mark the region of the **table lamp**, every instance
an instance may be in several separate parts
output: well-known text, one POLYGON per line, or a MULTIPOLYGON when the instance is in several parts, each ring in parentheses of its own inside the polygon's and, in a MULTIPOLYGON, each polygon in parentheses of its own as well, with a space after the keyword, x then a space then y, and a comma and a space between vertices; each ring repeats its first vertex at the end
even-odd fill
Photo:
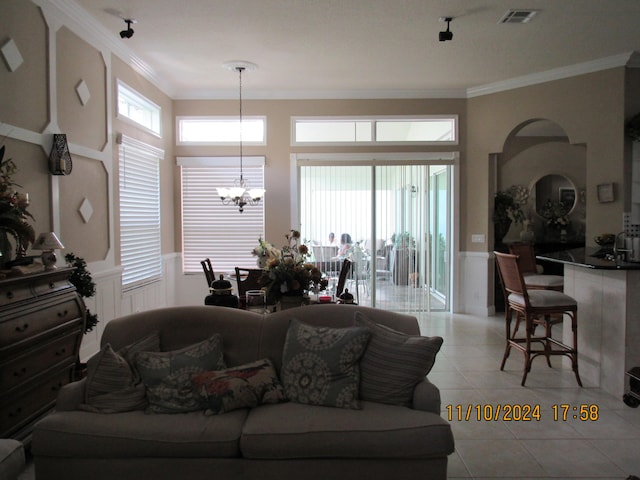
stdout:
POLYGON ((41 260, 45 270, 53 270, 57 268, 56 265, 57 257, 56 259, 55 249, 64 249, 64 247, 60 240, 54 232, 49 232, 45 233, 41 233, 36 240, 32 248, 35 250, 42 250, 41 260))

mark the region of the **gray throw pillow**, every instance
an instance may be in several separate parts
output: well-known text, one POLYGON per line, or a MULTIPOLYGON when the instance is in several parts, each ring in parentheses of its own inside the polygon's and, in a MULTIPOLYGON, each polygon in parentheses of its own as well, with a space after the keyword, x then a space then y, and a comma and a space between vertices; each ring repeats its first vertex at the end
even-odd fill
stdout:
POLYGON ((159 351, 159 333, 155 331, 139 340, 122 348, 117 352, 113 350, 110 344, 105 344, 98 353, 87 362, 87 373, 84 403, 78 407, 82 410, 100 413, 115 413, 141 409, 147 406, 145 387, 141 381, 133 363, 133 356, 137 353, 143 351, 159 351))
POLYGON ((288 398, 297 403, 359 409, 358 390, 360 377, 358 363, 369 339, 368 329, 363 327, 335 328, 309 326, 293 318, 287 332, 283 354, 281 380, 288 398))
POLYGON ((136 355, 136 366, 147 389, 147 397, 149 404, 148 412, 159 413, 179 413, 200 410, 204 408, 202 400, 194 390, 191 381, 192 375, 212 370, 218 370, 226 368, 223 357, 222 337, 218 333, 205 340, 179 350, 164 352, 141 352, 136 355))
POLYGON ((360 312, 356 312, 355 317, 356 324, 368 328, 371 333, 370 341, 360 361, 361 380, 360 387, 360 399, 388 404, 411 406, 415 386, 427 376, 434 364, 436 356, 443 342, 442 337, 410 336, 374 322, 369 319, 360 312))

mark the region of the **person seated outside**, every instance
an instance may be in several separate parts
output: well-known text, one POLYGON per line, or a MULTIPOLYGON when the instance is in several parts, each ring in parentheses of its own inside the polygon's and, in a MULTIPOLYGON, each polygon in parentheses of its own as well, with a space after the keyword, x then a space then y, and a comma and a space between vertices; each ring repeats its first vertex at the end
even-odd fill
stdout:
POLYGON ((335 234, 334 232, 330 232, 328 236, 328 240, 326 241, 324 245, 327 246, 332 246, 337 245, 336 239, 335 238, 335 234))
POLYGON ((344 233, 342 234, 341 235, 340 243, 340 247, 338 250, 338 257, 340 257, 344 258, 348 253, 352 246, 352 239, 349 233, 344 233))

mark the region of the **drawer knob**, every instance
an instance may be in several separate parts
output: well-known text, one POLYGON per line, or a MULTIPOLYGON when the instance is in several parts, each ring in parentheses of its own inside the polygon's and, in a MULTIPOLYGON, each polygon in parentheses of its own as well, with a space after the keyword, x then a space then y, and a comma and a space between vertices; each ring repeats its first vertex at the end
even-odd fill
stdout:
POLYGON ((7 291, 6 296, 9 299, 13 299, 14 297, 14 293, 11 291, 7 291))
POLYGON ((26 331, 28 329, 29 325, 29 324, 26 323, 21 326, 16 326, 16 331, 21 333, 26 331))
POLYGON ((64 311, 60 312, 58 312, 58 317, 62 318, 67 316, 68 314, 68 310, 65 309, 64 311))
POLYGON ((61 356, 65 354, 66 352, 66 347, 62 347, 62 348, 58 350, 55 352, 55 356, 61 356))
POLYGON ((52 385, 51 390, 54 392, 56 392, 60 390, 63 385, 63 383, 61 382, 56 383, 58 384, 52 385))
POLYGON ((13 372, 13 376, 16 377, 20 377, 26 374, 26 368, 22 367, 24 368, 22 368, 18 370, 13 372))
POLYGON ((51 289, 55 288, 55 284, 54 282, 50 282, 49 284, 49 288, 51 289))

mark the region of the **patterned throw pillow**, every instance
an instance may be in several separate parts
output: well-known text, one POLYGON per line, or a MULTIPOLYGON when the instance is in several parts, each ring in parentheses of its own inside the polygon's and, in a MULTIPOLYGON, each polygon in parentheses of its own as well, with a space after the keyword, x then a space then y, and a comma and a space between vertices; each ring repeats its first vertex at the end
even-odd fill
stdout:
POLYGON ((203 408, 202 400, 192 387, 191 378, 195 374, 211 370, 218 370, 226 368, 223 357, 222 338, 218 333, 208 339, 182 349, 168 352, 141 352, 136 355, 136 366, 147 389, 147 398, 150 405, 147 411, 157 413, 179 413, 199 410, 203 408))
POLYGON ((368 329, 363 327, 335 328, 309 326, 293 318, 287 332, 283 354, 281 378, 287 397, 294 402, 306 404, 330 406, 355 409, 359 409, 358 390, 360 377, 358 362, 367 344, 369 337, 368 329))
POLYGON ((78 407, 82 410, 100 413, 115 413, 141 409, 147 406, 145 387, 133 365, 133 356, 137 353, 143 351, 159 351, 159 335, 156 331, 143 338, 115 352, 109 344, 105 344, 100 351, 87 362, 87 374, 84 403, 78 407))
POLYGON ((203 400, 207 408, 204 414, 209 415, 219 414, 242 408, 252 408, 264 403, 277 403, 286 400, 283 388, 278 378, 271 360, 264 359, 255 362, 223 370, 205 372, 192 376, 193 387, 203 400))
POLYGON ((356 324, 368 328, 371 333, 371 338, 360 362, 361 377, 360 392, 361 399, 375 402, 407 406, 411 406, 415 386, 424 379, 434 365, 436 355, 440 349, 443 342, 442 337, 410 336, 372 321, 357 311, 355 315, 356 324))

